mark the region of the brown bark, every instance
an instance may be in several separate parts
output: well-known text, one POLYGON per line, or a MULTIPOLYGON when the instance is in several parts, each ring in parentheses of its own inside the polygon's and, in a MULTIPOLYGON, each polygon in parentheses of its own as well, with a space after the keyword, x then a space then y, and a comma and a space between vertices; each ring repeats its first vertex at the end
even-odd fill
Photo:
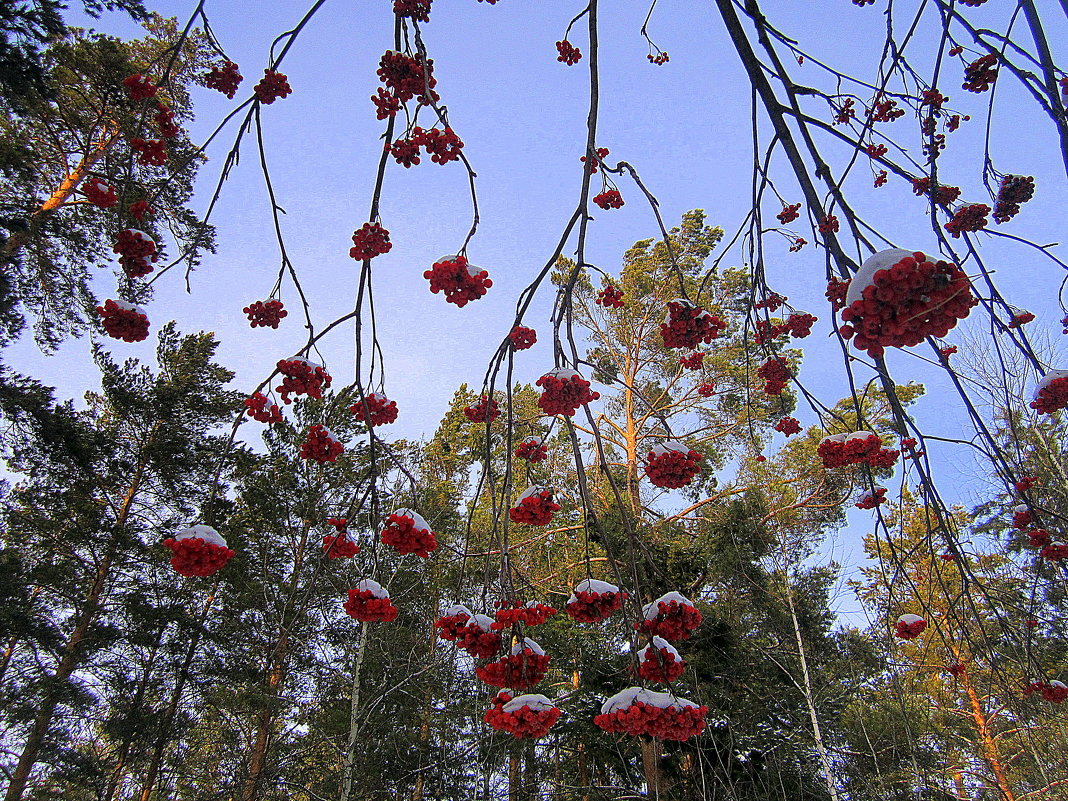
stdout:
POLYGON ((1015 796, 1009 781, 1005 767, 1001 760, 996 741, 989 727, 989 720, 983 709, 979 698, 969 674, 966 672, 961 675, 960 679, 968 697, 971 714, 976 725, 979 744, 982 750, 982 757, 990 769, 996 783, 999 794, 1004 801, 1015 801, 1015 796))

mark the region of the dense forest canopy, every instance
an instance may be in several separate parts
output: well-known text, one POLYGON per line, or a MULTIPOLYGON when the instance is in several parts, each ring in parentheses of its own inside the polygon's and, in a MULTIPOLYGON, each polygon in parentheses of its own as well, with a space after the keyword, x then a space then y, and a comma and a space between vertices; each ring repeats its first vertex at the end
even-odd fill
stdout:
POLYGON ((591 799, 945 801, 1052 799, 1066 796, 1068 465, 1064 460, 1068 379, 1059 348, 1068 167, 1068 7, 1063 0, 840 0, 800 10, 766 0, 537 4, 516 0, 380 0, 353 6, 187 2, 0 0, 0 452, 0 783, 7 801, 591 799), (842 552, 843 530, 863 553, 842 552))

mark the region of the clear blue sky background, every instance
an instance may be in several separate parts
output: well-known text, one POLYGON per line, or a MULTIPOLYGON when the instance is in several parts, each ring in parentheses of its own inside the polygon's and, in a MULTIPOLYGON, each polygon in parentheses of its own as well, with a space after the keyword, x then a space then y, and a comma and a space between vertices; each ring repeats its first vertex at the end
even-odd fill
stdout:
MULTIPOLYGON (((392 435, 430 435, 460 383, 480 385, 487 359, 510 327, 517 294, 547 260, 579 195, 588 93, 587 60, 569 68, 558 62, 554 45, 582 2, 436 0, 424 36, 451 120, 479 177, 480 229, 468 251, 473 262, 488 269, 494 285, 487 296, 461 310, 430 293, 422 274, 438 256, 457 250, 471 221, 466 174, 460 166, 424 163, 409 170, 389 162, 381 215, 395 246, 373 264, 389 395, 402 410, 392 435)), ((601 4, 601 116, 598 143, 637 168, 672 225, 690 208, 702 208, 731 235, 750 207, 750 89, 714 8, 708 0, 661 0, 648 30, 672 60, 661 68, 649 64, 639 31, 648 4, 619 0, 601 4)), ((268 153, 284 217, 285 236, 320 327, 352 308, 358 265, 347 256, 352 232, 366 220, 383 128, 369 99, 379 84, 375 73, 380 55, 393 44, 390 0, 331 0, 308 26, 282 65, 294 94, 263 109, 268 153)), ((160 281, 149 314, 154 330, 173 317, 184 331, 212 330, 221 338, 220 360, 237 371, 236 388, 250 392, 281 357, 293 354, 305 341, 292 286, 282 290, 290 315, 279 330, 250 330, 240 309, 252 300, 267 298, 280 262, 253 142, 246 141, 244 157, 226 187, 216 217, 220 247, 193 276, 189 295, 178 271, 160 281)), ((991 133, 997 165, 1002 171, 1037 176, 1038 193, 1008 231, 1050 243, 1063 236, 1068 190, 1049 123, 1015 87, 998 95, 998 109, 991 133)), ((858 8, 848 1, 766 0, 765 11, 782 30, 829 63, 872 80, 885 25, 881 5, 858 8)), ((768 238, 769 282, 796 306, 821 317, 807 345, 802 381, 828 404, 847 393, 840 353, 829 332, 822 254, 811 247, 791 255, 784 239, 768 238)), ((214 32, 246 78, 238 98, 247 96, 267 63, 271 39, 297 22, 308 3, 283 0, 272 4, 229 0, 207 4, 214 32)), ((1011 302, 1040 315, 1032 326, 1059 337, 1056 290, 1063 275, 1054 265, 1025 250, 996 243, 986 251, 1011 302)), ((899 245, 932 252, 936 245, 922 202, 901 179, 875 191, 866 166, 854 172, 860 211, 899 245)), ((587 260, 611 272, 631 242, 656 235, 655 220, 633 186, 621 180, 624 209, 594 213, 587 260)), ((8 362, 76 398, 97 381, 82 340, 44 359, 25 341, 4 354, 8 362)), ((967 430, 945 378, 905 354, 890 354, 890 367, 898 381, 923 380, 930 388, 915 414, 950 437, 967 430)), ((965 200, 989 202, 980 184, 980 121, 957 133, 940 169, 944 181, 962 186, 965 200)), ((542 290, 526 320, 542 340, 517 358, 517 380, 533 381, 551 366, 548 318, 552 293, 542 290)), ((952 500, 975 503, 986 493, 961 449, 946 455, 940 482, 952 500)), ((346 326, 323 344, 322 351, 338 386, 352 380, 352 329, 346 326)), ((212 91, 195 89, 194 140, 201 139, 235 103, 212 91)), ((989 97, 960 90, 960 66, 953 62, 942 85, 955 109, 981 117, 989 97)), ((224 134, 210 149, 196 206, 203 208, 233 134, 224 134)), ((983 26, 1003 29, 1004 3, 968 12, 983 26)), ((135 25, 111 14, 93 26, 123 36, 137 36, 135 25)), ((118 356, 152 357, 152 339, 140 345, 107 342, 118 356)), ((803 198, 779 161, 772 170, 784 195, 794 203, 803 198)), ((153 8, 185 20, 195 3, 161 0, 153 8)), ((797 80, 827 87, 821 70, 810 63, 797 69, 797 80)), ((914 118, 894 122, 910 146, 916 145, 914 118)), ((1068 41, 1062 14, 1051 28, 1054 43, 1068 41)), ((569 38, 587 53, 584 21, 569 38)), ((850 537, 839 559, 857 559, 856 538, 850 537)), ((101 276, 99 295, 110 296, 112 278, 101 276)), ((724 264, 741 265, 744 256, 735 250, 724 264)), ((1055 2, 1039 3, 1055 18, 1055 2)))

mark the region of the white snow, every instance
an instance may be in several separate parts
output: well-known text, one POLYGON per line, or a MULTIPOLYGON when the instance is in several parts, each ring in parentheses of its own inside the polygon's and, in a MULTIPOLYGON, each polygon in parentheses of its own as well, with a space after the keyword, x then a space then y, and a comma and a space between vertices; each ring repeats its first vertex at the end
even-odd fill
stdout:
POLYGON ((222 547, 227 547, 227 543, 217 530, 207 525, 199 524, 181 530, 175 534, 174 539, 178 541, 193 538, 200 538, 206 543, 210 543, 222 547))
POLYGON ((843 433, 825 436, 821 441, 820 444, 829 443, 831 442, 844 443, 848 435, 849 434, 843 433))
POLYGON ((663 595, 649 604, 643 607, 644 619, 650 621, 654 620, 660 615, 659 604, 661 602, 668 604, 672 601, 676 601, 680 606, 683 605, 692 607, 694 605, 681 594, 675 591, 671 591, 663 595))
POLYGON ((848 434, 844 441, 849 442, 859 440, 864 440, 876 435, 872 432, 864 430, 858 430, 858 431, 848 434))
POLYGON ((147 233, 138 229, 128 228, 123 231, 123 233, 131 234, 136 238, 145 241, 151 242, 155 245, 155 240, 147 233))
POLYGON ((469 608, 462 604, 453 604, 444 611, 443 616, 452 617, 452 616, 465 615, 469 618, 473 618, 474 615, 469 608))
POLYGON ((578 600, 576 593, 581 592, 586 592, 602 594, 618 594, 620 589, 616 586, 607 582, 593 579, 587 579, 576 584, 572 593, 567 603, 572 603, 578 600))
POLYGON ((845 302, 847 308, 862 297, 863 289, 872 284, 875 273, 879 270, 892 267, 904 258, 912 256, 914 252, 898 248, 890 248, 878 252, 868 257, 863 263, 858 271, 852 278, 848 287, 845 302))
POLYGON ((556 378, 565 381, 569 381, 573 378, 582 378, 581 374, 577 371, 566 367, 558 367, 546 373, 541 377, 546 378, 556 378))
POLYGON ((898 619, 898 623, 903 623, 910 626, 919 622, 924 622, 923 618, 914 614, 903 614, 898 619))
POLYGON ((681 661, 681 655, 669 642, 658 636, 653 636, 651 645, 643 649, 639 658, 640 664, 657 658, 656 652, 660 649, 664 649, 674 656, 676 661, 681 661))
POLYGON ((518 641, 512 646, 511 653, 513 655, 517 654, 526 649, 530 649, 533 653, 544 656, 545 652, 539 644, 530 638, 523 638, 522 640, 518 641))
POLYGON ((502 712, 513 713, 525 706, 537 711, 548 711, 555 708, 555 704, 542 694, 527 694, 514 697, 511 701, 505 703, 502 708, 502 712))
POLYGON ((1052 370, 1043 375, 1042 379, 1037 384, 1033 395, 1033 399, 1037 399, 1042 389, 1046 388, 1051 383, 1058 378, 1068 377, 1068 370, 1052 370))
POLYGON ((429 524, 418 513, 411 509, 401 508, 392 513, 399 516, 407 516, 413 520, 414 528, 421 531, 428 532, 431 530, 429 524))
POLYGON ((389 599, 389 592, 377 582, 370 579, 363 579, 357 583, 355 589, 358 591, 372 591, 373 597, 381 599, 389 599))
POLYGON ((474 614, 468 622, 468 625, 473 624, 477 625, 484 632, 491 630, 491 626, 495 621, 487 615, 481 614, 474 614))
POLYGON ((670 440, 665 440, 655 445, 651 448, 651 452, 659 457, 672 452, 676 452, 688 454, 691 449, 680 441, 672 439, 670 440))
POLYGON ((606 699, 601 708, 601 714, 608 714, 621 709, 627 709, 636 701, 662 709, 668 709, 697 708, 699 705, 687 699, 683 699, 666 692, 658 692, 639 687, 630 687, 606 699))
POLYGON ((530 485, 519 497, 516 504, 517 508, 524 499, 538 494, 545 490, 546 488, 536 485, 530 485))

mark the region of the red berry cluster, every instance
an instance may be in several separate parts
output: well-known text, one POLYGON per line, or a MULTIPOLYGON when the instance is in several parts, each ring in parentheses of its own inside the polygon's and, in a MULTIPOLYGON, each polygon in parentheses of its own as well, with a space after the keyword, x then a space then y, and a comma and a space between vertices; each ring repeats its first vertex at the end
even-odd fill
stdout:
POLYGON ((885 448, 880 438, 872 432, 859 431, 851 434, 839 434, 826 437, 818 444, 817 452, 825 468, 831 469, 845 467, 858 464, 866 464, 872 467, 883 468, 891 467, 898 459, 900 452, 896 450, 885 448))
POLYGON ((1013 509, 1013 527, 1019 530, 1023 530, 1029 528, 1034 522, 1034 518, 1031 511, 1027 506, 1022 505, 1013 509))
POLYGON ((433 89, 437 83, 433 75, 433 59, 427 59, 425 65, 415 58, 396 51, 387 51, 380 60, 380 66, 376 73, 395 99, 401 103, 405 103, 413 98, 418 98, 419 105, 429 105, 428 95, 435 102, 441 98, 433 89))
MULTIPOLYGON (((947 206, 954 202, 959 198, 961 191, 959 187, 943 185, 938 185, 934 187, 933 198, 935 204, 941 206, 947 206)), ((932 194, 930 177, 920 177, 911 180, 914 193, 918 196, 922 196, 926 195, 930 197, 932 194)))
POLYGON ((847 97, 841 106, 835 108, 836 113, 833 120, 834 124, 845 124, 855 119, 856 114, 855 107, 855 100, 847 97))
POLYGON ((360 548, 348 535, 346 518, 328 518, 327 523, 336 529, 336 535, 328 535, 323 537, 323 547, 324 553, 329 559, 344 558, 351 558, 360 552, 360 548))
POLYGON ((334 461, 344 450, 344 446, 329 429, 320 424, 314 424, 310 428, 306 438, 301 447, 300 458, 315 461, 321 464, 334 461))
POLYGON ((709 382, 700 384, 696 389, 697 393, 702 397, 708 398, 714 395, 716 391, 716 388, 714 383, 709 382))
POLYGON ((465 407, 463 411, 465 416, 470 422, 477 423, 481 423, 492 422, 500 416, 500 410, 498 402, 494 399, 490 399, 486 395, 482 395, 478 403, 472 406, 465 407))
POLYGON ((547 446, 541 442, 540 438, 531 437, 519 443, 513 454, 518 458, 524 459, 531 463, 537 463, 547 459, 547 446))
POLYGON ((667 320, 661 324, 661 333, 665 347, 695 349, 701 343, 709 344, 727 329, 727 324, 721 319, 685 300, 673 300, 668 303, 668 313, 667 320))
POLYGON ((92 177, 81 187, 89 202, 100 208, 110 208, 116 205, 118 201, 115 189, 101 178, 96 177, 92 177))
POLYGON ((955 677, 963 676, 967 671, 967 666, 961 663, 958 663, 946 666, 946 672, 955 677))
POLYGON ((448 610, 435 621, 435 627, 439 630, 438 635, 442 640, 455 641, 460 638, 471 617, 470 611, 460 605, 456 605, 448 610))
MULTIPOLYGON (((967 278, 960 268, 944 261, 932 262, 920 251, 904 256, 888 269, 877 269, 859 295, 841 314, 845 323, 839 331, 847 339, 855 335, 854 344, 874 356, 881 356, 885 347, 915 346, 927 336, 943 337, 978 303, 967 278)), ((895 255, 882 252, 870 258, 888 260, 895 255)), ((855 297, 851 287, 849 297, 855 297)))
POLYGON ((797 237, 791 240, 792 243, 789 249, 790 252, 798 252, 807 244, 807 240, 801 237, 797 237))
POLYGON ((1005 175, 1000 185, 993 212, 993 216, 996 222, 1000 224, 1012 219, 1020 210, 1020 204, 1029 201, 1034 195, 1034 178, 1030 176, 1005 175))
POLYGON ((873 122, 891 122, 899 118, 905 114, 904 110, 896 107, 897 105, 896 100, 877 97, 869 113, 873 122))
POLYGON ((768 359, 757 369, 757 376, 765 381, 764 392, 770 396, 776 396, 782 393, 791 377, 788 360, 780 355, 768 359))
POLYGON ((560 717, 561 711, 543 695, 519 696, 515 699, 507 692, 501 692, 494 699, 491 706, 484 714, 484 721, 496 730, 511 733, 516 739, 526 738, 537 739, 545 735, 560 717))
POLYGON ((697 351, 686 356, 680 357, 679 362, 680 366, 688 370, 698 370, 702 367, 705 354, 704 352, 697 351))
POLYGON ((157 112, 154 118, 155 123, 162 136, 166 138, 174 138, 180 133, 181 129, 174 121, 174 113, 170 108, 163 104, 157 102, 157 112))
POLYGON ((376 393, 369 393, 363 397, 369 415, 365 416, 363 403, 356 403, 350 407, 350 411, 360 422, 368 423, 368 416, 370 427, 394 423, 398 417, 398 408, 396 402, 376 393))
POLYGON ((959 238, 962 233, 979 231, 985 228, 987 224, 987 215, 991 212, 991 208, 984 204, 968 204, 957 209, 952 219, 943 226, 954 238, 959 238))
POLYGON ((635 629, 646 635, 663 637, 667 641, 676 641, 688 639, 691 633, 699 627, 702 621, 702 614, 690 601, 673 599, 665 600, 660 599, 656 603, 657 614, 652 619, 648 616, 651 609, 647 609, 646 619, 635 625, 635 629))
POLYGON ((502 641, 499 632, 493 631, 488 628, 490 619, 485 616, 477 616, 459 630, 456 639, 456 644, 472 656, 479 659, 489 659, 495 656, 500 650, 502 641))
POLYGON ((930 106, 933 112, 941 110, 942 106, 949 100, 949 97, 942 95, 940 91, 936 89, 931 89, 923 91, 920 106, 930 106))
POLYGON ((888 179, 888 174, 886 170, 881 170, 876 176, 874 180, 874 187, 878 188, 885 185, 888 179))
POLYGON ((508 605, 502 602, 495 614, 495 621, 490 628, 499 631, 521 623, 527 626, 535 626, 544 624, 548 619, 556 615, 558 610, 550 606, 536 602, 530 602, 522 606, 508 605))
POLYGON ((924 632, 927 626, 927 622, 922 618, 916 615, 910 614, 905 614, 900 617, 897 622, 895 628, 895 636, 901 639, 914 639, 924 632))
POLYGON ((624 733, 634 736, 648 736, 664 740, 684 741, 704 731, 707 706, 667 706, 663 707, 637 700, 628 706, 598 715, 594 718, 595 724, 604 731, 611 733, 624 733))
POLYGON ((624 204, 624 200, 618 190, 612 189, 597 195, 592 199, 594 203, 604 210, 621 208, 624 204))
POLYGON ((996 80, 998 72, 996 54, 991 53, 983 56, 970 63, 965 69, 963 89, 975 93, 981 93, 987 91, 992 83, 996 80))
POLYGON ((228 60, 224 60, 222 66, 215 66, 204 79, 206 87, 220 92, 231 100, 234 96, 243 77, 238 70, 238 65, 228 60))
POLYGON ((775 312, 785 304, 788 298, 776 292, 770 292, 764 299, 753 304, 753 308, 757 310, 766 309, 770 312, 775 312))
POLYGON ((255 96, 260 103, 269 105, 279 98, 284 98, 293 92, 288 82, 286 75, 270 69, 264 69, 264 76, 254 88, 255 96))
POLYGON ((624 308, 623 292, 614 285, 610 283, 599 291, 595 303, 606 308, 624 308))
MULTIPOLYGON (((590 169, 590 175, 598 173, 598 166, 611 151, 607 148, 595 148, 596 157, 592 162, 590 169)), ((580 157, 580 162, 585 163, 586 161, 586 156, 580 157)))
POLYGON ((269 327, 277 329, 282 319, 288 316, 288 312, 284 309, 284 305, 280 300, 272 299, 267 301, 256 301, 243 308, 243 313, 247 316, 251 328, 262 327, 269 327))
POLYGON ((1032 322, 1036 318, 1035 314, 1025 311, 1014 314, 1011 320, 1007 325, 1008 328, 1018 328, 1028 323, 1032 322))
POLYGON ((654 648, 651 644, 640 655, 639 677, 654 682, 669 683, 674 682, 684 672, 686 663, 670 645, 665 642, 665 647, 654 648))
POLYGON ((512 346, 516 350, 526 350, 533 346, 537 340, 536 331, 533 329, 516 325, 511 331, 508 336, 512 346))
POLYGON ((646 474, 653 485, 660 488, 675 489, 687 486, 700 471, 700 463, 703 457, 700 453, 687 449, 679 443, 669 442, 665 444, 659 444, 649 451, 646 462, 646 474))
POLYGON ((382 543, 391 547, 400 555, 415 554, 424 559, 428 558, 431 551, 436 550, 437 544, 435 534, 427 527, 422 519, 418 521, 408 514, 394 513, 389 516, 385 526, 380 535, 382 543))
POLYGON ((146 200, 141 200, 131 204, 128 208, 128 214, 140 222, 142 222, 145 216, 154 216, 154 211, 146 200))
POLYGON ((835 215, 828 215, 819 222, 818 227, 819 232, 822 233, 839 232, 839 221, 835 215))
POLYGON ((167 160, 167 155, 165 143, 162 139, 156 139, 146 140, 140 137, 131 140, 130 144, 132 149, 138 153, 137 157, 138 163, 142 165, 161 166, 165 164, 167 160))
POLYGON ((152 263, 158 260, 159 256, 155 242, 147 233, 134 229, 125 229, 120 231, 112 250, 119 255, 119 262, 129 278, 138 278, 153 272, 152 263))
POLYGON ((660 66, 669 61, 669 54, 665 51, 660 51, 656 54, 647 54, 647 60, 655 65, 660 66))
POLYGON ((1043 548, 1051 544, 1051 535, 1046 529, 1034 529, 1028 532, 1028 547, 1033 548, 1043 548))
POLYGON ((888 148, 882 144, 871 144, 866 149, 866 154, 873 158, 880 158, 888 153, 888 148))
POLYGON ((253 419, 259 422, 270 424, 282 422, 283 418, 280 409, 277 404, 269 403, 268 398, 258 391, 244 401, 247 414, 253 419))
POLYGON ((471 301, 481 298, 492 285, 492 281, 488 277, 487 271, 469 265, 465 256, 457 255, 454 259, 445 258, 435 263, 431 269, 424 272, 424 277, 430 281, 430 289, 432 293, 443 292, 447 302, 452 303, 461 308, 471 301))
POLYGON ((623 600, 627 599, 627 593, 618 590, 610 585, 605 586, 595 585, 591 582, 582 582, 574 591, 571 598, 565 606, 565 612, 573 619, 578 622, 595 623, 605 620, 622 607, 623 600), (581 589, 584 585, 590 589, 581 589))
POLYGON ((101 322, 108 336, 128 342, 136 342, 145 340, 148 335, 149 322, 146 314, 136 306, 120 301, 108 299, 103 306, 97 306, 96 311, 101 318, 101 322))
POLYGON ((798 313, 794 312, 784 322, 774 324, 767 320, 758 320, 755 326, 754 342, 759 345, 767 343, 785 334, 798 338, 804 338, 810 335, 812 326, 819 319, 809 313, 798 313))
POLYGON ((515 507, 509 508, 509 519, 515 523, 522 523, 533 526, 541 526, 548 525, 552 520, 553 513, 560 510, 560 505, 553 501, 551 490, 532 488, 520 498, 515 507))
POLYGON ((575 64, 581 59, 582 55, 580 50, 572 45, 566 40, 556 42, 556 47, 559 54, 557 60, 570 66, 575 64))
POLYGON ((476 675, 487 684, 495 687, 522 689, 536 685, 545 677, 550 657, 543 653, 539 653, 528 645, 532 641, 524 640, 523 645, 527 645, 517 652, 476 668, 476 675))
POLYGON ((235 554, 234 550, 204 540, 198 537, 191 537, 182 539, 167 538, 162 544, 172 551, 171 566, 180 575, 187 577, 207 577, 213 575, 226 565, 235 554))
POLYGON ((384 597, 376 597, 375 592, 369 589, 349 589, 348 594, 348 599, 343 606, 345 612, 355 619, 362 622, 389 622, 395 620, 399 611, 391 602, 388 594, 384 597))
POLYGON ((799 218, 799 211, 801 207, 801 203, 795 203, 797 204, 788 205, 784 204, 782 211, 776 215, 780 223, 785 225, 791 223, 799 218))
POLYGON ((291 395, 307 394, 310 398, 321 399, 323 390, 330 387, 332 378, 322 366, 301 358, 279 360, 276 365, 277 369, 284 377, 282 383, 277 388, 285 404, 292 403, 291 395))
POLYGON ((1043 381, 1034 400, 1029 405, 1042 414, 1050 414, 1068 406, 1068 376, 1062 376, 1048 381, 1043 381))
POLYGON ((154 97, 160 88, 154 84, 146 77, 137 72, 136 74, 129 76, 122 81, 123 85, 127 88, 130 99, 136 101, 146 100, 154 97))
POLYGON ((575 371, 564 368, 558 368, 537 379, 536 386, 543 388, 537 404, 545 415, 558 415, 573 416, 576 410, 587 403, 599 399, 599 393, 590 390, 590 382, 584 379, 575 371))
POLYGON ((948 346, 940 348, 938 351, 940 356, 943 360, 948 360, 951 355, 958 352, 958 348, 955 346, 948 346))
POLYGON ((431 156, 431 161, 438 164, 445 164, 449 162, 459 160, 464 143, 449 126, 441 130, 434 128, 421 132, 421 134, 415 133, 419 131, 418 127, 413 130, 413 136, 419 136, 418 141, 431 156))
POLYGON ((1038 479, 1034 477, 1023 477, 1014 483, 1014 488, 1017 493, 1021 494, 1027 492, 1039 484, 1038 479))
POLYGON ((866 510, 873 509, 887 500, 885 496, 887 491, 885 487, 876 487, 874 493, 869 490, 862 493, 856 503, 854 504, 856 508, 866 510))
POLYGON ((1068 686, 1059 681, 1048 682, 1040 681, 1034 681, 1024 691, 1023 695, 1028 696, 1037 691, 1042 695, 1043 699, 1051 703, 1055 703, 1059 704, 1068 699, 1068 686))
POLYGON ((409 18, 422 22, 429 22, 429 15, 431 8, 432 0, 394 0, 394 12, 397 16, 409 18))
POLYGON ((787 436, 791 436, 800 432, 801 428, 799 421, 791 416, 787 416, 780 419, 775 426, 775 430, 785 434, 787 436))
POLYGON ((378 223, 365 223, 361 228, 354 232, 352 239, 354 245, 349 252, 350 257, 359 261, 370 259, 388 252, 393 248, 389 238, 389 232, 378 223))
POLYGON ((1063 559, 1068 558, 1068 545, 1059 543, 1051 543, 1042 548, 1040 552, 1041 557, 1054 562, 1058 562, 1063 559))

